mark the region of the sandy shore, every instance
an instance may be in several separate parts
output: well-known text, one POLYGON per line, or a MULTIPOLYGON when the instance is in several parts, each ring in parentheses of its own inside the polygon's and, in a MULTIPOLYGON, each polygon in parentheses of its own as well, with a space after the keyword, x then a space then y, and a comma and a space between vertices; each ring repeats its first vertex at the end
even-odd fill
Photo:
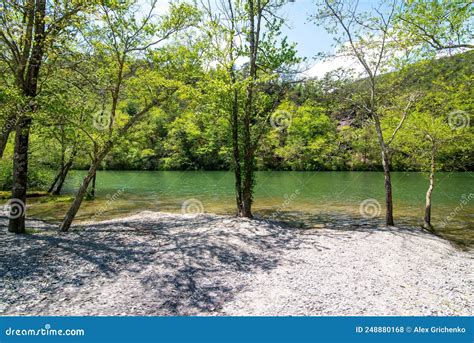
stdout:
POLYGON ((294 229, 276 224, 214 215, 180 215, 144 212, 134 216, 77 227, 70 233, 58 234, 53 227, 37 221, 29 221, 28 228, 36 228, 35 233, 19 236, 6 233, 6 217, 0 219, 0 315, 474 315, 473 252, 460 250, 448 242, 418 229, 376 228, 368 226, 348 226, 340 228, 294 229))

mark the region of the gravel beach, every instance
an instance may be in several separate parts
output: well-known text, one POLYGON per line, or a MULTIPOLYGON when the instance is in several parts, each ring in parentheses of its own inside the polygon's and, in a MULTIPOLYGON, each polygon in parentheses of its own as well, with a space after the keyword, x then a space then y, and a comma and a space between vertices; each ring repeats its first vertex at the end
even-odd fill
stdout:
POLYGON ((76 226, 67 234, 58 234, 55 227, 39 221, 29 220, 27 225, 32 232, 26 235, 7 234, 7 219, 0 216, 0 315, 260 315, 264 316, 299 315, 435 315, 474 315, 474 267, 472 250, 461 250, 447 241, 419 229, 378 228, 367 225, 310 229, 299 229, 260 220, 251 220, 207 214, 189 215, 143 212, 129 217, 76 226))

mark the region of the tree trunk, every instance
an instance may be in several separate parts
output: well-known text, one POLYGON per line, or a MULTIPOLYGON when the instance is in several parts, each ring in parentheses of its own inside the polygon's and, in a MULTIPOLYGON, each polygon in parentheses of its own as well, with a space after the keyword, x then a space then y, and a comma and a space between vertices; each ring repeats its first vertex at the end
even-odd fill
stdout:
POLYGON ((393 212, 392 189, 390 169, 390 162, 389 149, 386 145, 384 140, 381 126, 380 121, 378 115, 374 113, 375 127, 379 143, 381 149, 382 163, 384 174, 385 197, 386 209, 385 222, 386 226, 394 226, 393 212))
POLYGON ((429 177, 429 185, 428 189, 426 193, 425 205, 424 226, 427 229, 432 229, 431 220, 431 205, 432 207, 431 201, 432 193, 434 189, 434 185, 435 165, 435 153, 434 144, 433 146, 431 156, 430 176, 429 177))
POLYGON ((28 155, 29 133, 31 122, 31 117, 22 117, 17 125, 16 131, 13 168, 13 175, 12 198, 16 200, 23 208, 19 215, 15 215, 12 208, 12 211, 9 222, 8 231, 14 233, 25 233, 25 227, 26 201, 28 166, 28 155))
POLYGON ((386 212, 385 221, 387 226, 394 226, 393 212, 392 189, 391 177, 390 168, 390 163, 389 159, 388 152, 384 151, 382 153, 382 157, 384 173, 385 198, 386 206, 386 212))
POLYGON ((59 230, 66 233, 69 229, 80 207, 84 197, 86 193, 90 183, 95 176, 96 170, 102 160, 96 160, 91 164, 90 168, 79 189, 71 206, 65 216, 59 228, 59 230))
POLYGON ((234 170, 237 216, 242 216, 242 184, 241 163, 241 159, 239 145, 239 114, 238 91, 236 88, 237 79, 235 71, 234 45, 235 25, 235 19, 232 1, 228 0, 228 7, 230 11, 230 21, 231 27, 229 39, 229 58, 231 62, 228 70, 230 78, 231 84, 234 87, 232 91, 232 101, 231 118, 230 118, 232 129, 232 138, 233 154, 234 170))
POLYGON ((61 143, 62 147, 61 151, 60 168, 59 172, 54 180, 54 181, 48 190, 48 193, 54 194, 53 191, 56 184, 60 178, 64 171, 65 165, 65 153, 64 140, 62 140, 61 143))
MULTIPOLYGON (((247 109, 248 113, 244 114, 243 133, 244 159, 243 164, 243 176, 242 199, 241 216, 244 217, 251 218, 253 217, 251 209, 253 197, 252 192, 253 192, 254 178, 254 157, 252 147, 250 127, 250 114, 251 109, 247 109)), ((252 101, 252 90, 247 95, 250 101, 252 101)))
MULTIPOLYGON (((253 197, 254 173, 253 153, 251 151, 251 147, 245 146, 244 165, 243 178, 242 201, 242 217, 252 218, 253 217, 251 209, 253 197)), ((244 133, 244 146, 247 140, 244 133)))
MULTIPOLYGON (((254 153, 252 145, 251 128, 251 120, 254 114, 254 83, 257 77, 257 60, 258 46, 256 38, 258 34, 259 25, 255 26, 255 8, 253 0, 249 0, 248 3, 249 31, 248 35, 250 59, 249 63, 250 67, 249 74, 250 79, 247 88, 247 96, 244 113, 243 122, 243 169, 242 202, 242 217, 252 218, 253 217, 251 209, 253 198, 254 174, 254 153)), ((256 11, 260 11, 259 7, 256 11)))
POLYGON ((72 166, 73 162, 70 160, 65 166, 62 171, 59 178, 56 188, 52 194, 55 195, 60 195, 62 188, 67 176, 69 171, 72 166))
MULTIPOLYGON (((46 20, 46 0, 36 0, 34 10, 34 42, 31 49, 31 55, 28 62, 28 70, 24 79, 22 71, 17 77, 21 82, 23 94, 31 101, 37 97, 37 90, 38 78, 42 62, 44 52, 46 20)), ((23 113, 17 123, 16 128, 15 146, 14 151, 13 177, 12 198, 22 201, 26 208, 26 194, 27 190, 28 164, 29 132, 32 120, 30 114, 38 109, 35 104, 31 109, 30 113, 23 113)), ((11 216, 9 222, 9 232, 20 233, 25 233, 25 210, 18 216, 11 216)))
POLYGON ((47 192, 51 194, 54 194, 53 191, 55 187, 63 172, 63 169, 61 169, 58 173, 53 181, 53 182, 49 188, 47 192))
POLYGON ((92 179, 92 185, 90 195, 92 200, 93 199, 95 198, 96 180, 96 172, 95 172, 92 179))
POLYGON ((232 136, 233 152, 234 164, 235 186, 236 197, 237 213, 238 216, 242 216, 242 190, 241 169, 240 154, 239 149, 238 126, 238 97, 237 90, 234 90, 234 94, 233 98, 231 123, 232 127, 232 136))

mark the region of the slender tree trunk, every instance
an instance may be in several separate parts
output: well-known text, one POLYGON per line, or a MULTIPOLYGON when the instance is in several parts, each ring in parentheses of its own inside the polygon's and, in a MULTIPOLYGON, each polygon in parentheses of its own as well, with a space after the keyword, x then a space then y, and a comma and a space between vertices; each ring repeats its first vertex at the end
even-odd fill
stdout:
POLYGON ((242 216, 242 186, 241 163, 241 159, 239 145, 239 114, 238 91, 236 88, 237 79, 235 71, 234 43, 235 29, 235 20, 232 0, 228 0, 228 4, 230 12, 230 19, 231 29, 229 39, 229 58, 231 62, 228 70, 230 77, 231 85, 234 87, 232 91, 232 103, 231 116, 232 136, 233 154, 234 166, 235 188, 236 198, 237 216, 242 216))
POLYGON ((382 152, 382 157, 384 173, 385 198, 386 206, 386 213, 385 220, 387 226, 394 226, 393 211, 392 188, 391 178, 390 165, 390 161, 387 150, 382 152))
POLYGON ((243 136, 244 144, 243 182, 242 197, 242 217, 252 218, 252 213, 251 209, 253 198, 252 191, 253 193, 254 177, 254 158, 251 145, 250 132, 250 127, 249 118, 244 118, 244 132, 243 136))
POLYGON ((54 194, 53 191, 56 184, 62 175, 64 171, 65 165, 65 155, 64 140, 62 140, 61 143, 62 147, 61 151, 60 168, 59 172, 55 178, 53 182, 48 190, 48 193, 54 194))
POLYGON ((63 172, 62 168, 58 173, 53 181, 53 182, 49 188, 47 192, 53 194, 54 194, 53 191, 55 187, 63 172))
POLYGON ((241 167, 239 146, 238 127, 238 97, 237 90, 234 90, 234 93, 232 107, 232 116, 231 120, 232 130, 232 136, 233 152, 234 164, 235 186, 236 197, 237 213, 238 216, 242 216, 242 188, 241 167))
POLYGON ((385 196, 386 209, 385 222, 387 226, 394 226, 393 212, 392 189, 391 177, 390 168, 390 162, 389 149, 386 145, 384 140, 379 118, 377 114, 374 114, 375 126, 379 142, 381 148, 382 164, 384 172, 384 176, 385 196))
POLYGON ((4 157, 3 156, 7 142, 8 142, 9 136, 11 132, 14 129, 16 121, 16 115, 13 114, 8 117, 5 122, 3 126, 2 130, 0 134, 0 159, 4 157))
POLYGON ((60 175, 56 188, 53 192, 52 194, 54 195, 58 195, 60 194, 65 181, 70 170, 74 162, 77 153, 77 149, 74 143, 73 148, 73 149, 69 157, 67 162, 64 164, 64 156, 65 152, 63 152, 62 162, 62 166, 60 175))
POLYGON ((92 185, 90 194, 92 199, 96 198, 95 197, 96 181, 96 173, 95 171, 92 179, 92 185))
POLYGON ((97 159, 91 166, 79 189, 71 206, 65 216, 60 226, 60 231, 64 232, 68 231, 80 207, 84 197, 86 193, 90 183, 94 177, 96 170, 99 165, 101 161, 97 159))
POLYGON ((54 195, 58 195, 60 194, 64 183, 67 177, 69 171, 72 166, 73 162, 72 161, 68 161, 68 162, 63 169, 60 175, 56 188, 53 192, 52 194, 54 195))
POLYGON ((432 193, 434 189, 435 164, 435 149, 433 144, 431 155, 430 175, 429 178, 429 185, 428 189, 426 193, 425 205, 424 226, 427 229, 432 229, 431 220, 431 209, 432 205, 431 201, 432 193))
POLYGON ((17 125, 16 131, 13 168, 13 175, 12 198, 18 200, 23 208, 19 215, 14 215, 12 207, 12 215, 9 221, 8 231, 14 233, 25 233, 25 227, 26 202, 27 186, 28 164, 28 155, 29 133, 31 122, 31 117, 22 117, 17 125))
MULTIPOLYGON (((248 0, 248 17, 250 26, 248 35, 250 59, 249 63, 250 67, 249 74, 250 79, 247 88, 247 96, 244 113, 243 122, 243 169, 242 202, 242 217, 253 218, 251 209, 253 198, 254 174, 254 152, 252 144, 251 129, 251 120, 254 110, 254 85, 257 75, 257 53, 258 47, 256 39, 259 33, 255 26, 255 8, 253 0, 248 0)), ((256 11, 260 11, 259 7, 256 11)))

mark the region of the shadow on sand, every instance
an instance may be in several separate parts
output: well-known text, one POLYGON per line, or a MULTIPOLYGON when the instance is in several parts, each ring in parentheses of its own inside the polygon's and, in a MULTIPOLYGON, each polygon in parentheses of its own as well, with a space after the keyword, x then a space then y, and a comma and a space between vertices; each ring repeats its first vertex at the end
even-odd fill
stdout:
MULTIPOLYGON (((278 266, 285 251, 300 248, 302 244, 309 244, 318 251, 332 249, 318 244, 312 236, 322 234, 320 230, 311 226, 309 222, 297 229, 293 228, 293 220, 289 217, 286 224, 259 220, 240 220, 233 218, 210 215, 184 216, 175 215, 154 217, 148 213, 116 221, 102 222, 87 226, 77 225, 71 233, 58 234, 52 225, 43 224, 44 232, 18 236, 7 234, 5 227, 0 233, 0 270, 1 280, 5 285, 0 292, 0 314, 83 315, 93 314, 110 315, 180 315, 213 314, 249 284, 253 273, 269 271, 278 266)), ((313 218, 313 223, 330 230, 324 230, 324 235, 330 235, 339 240, 363 239, 378 230, 386 230, 409 239, 410 235, 437 238, 422 230, 375 227, 370 221, 358 221, 353 218, 313 218), (354 236, 351 231, 363 231, 367 236, 354 236)), ((0 218, 0 227, 6 226, 6 218, 0 218)))

